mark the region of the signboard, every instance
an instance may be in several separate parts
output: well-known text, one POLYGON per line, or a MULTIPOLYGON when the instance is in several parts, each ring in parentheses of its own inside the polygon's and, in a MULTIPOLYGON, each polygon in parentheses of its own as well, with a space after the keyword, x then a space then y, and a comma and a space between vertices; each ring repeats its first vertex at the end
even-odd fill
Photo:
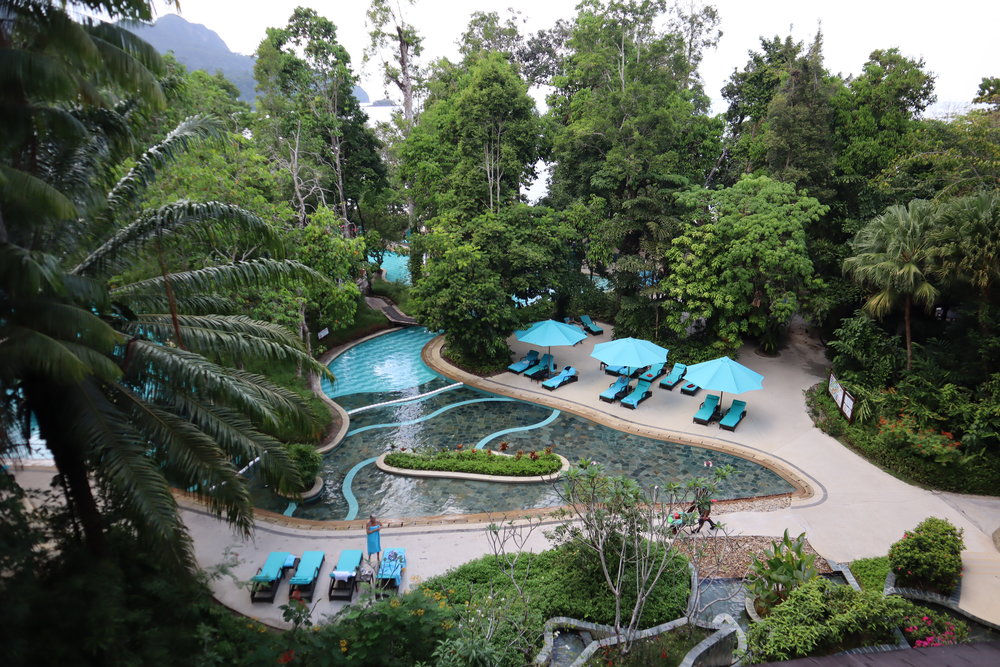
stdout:
POLYGON ((829 376, 828 387, 828 391, 841 412, 847 418, 849 422, 853 422, 853 411, 855 403, 855 397, 845 389, 831 372, 829 376))
POLYGON ((328 336, 330 332, 329 328, 323 328, 317 335, 318 339, 321 340, 327 336, 328 336))

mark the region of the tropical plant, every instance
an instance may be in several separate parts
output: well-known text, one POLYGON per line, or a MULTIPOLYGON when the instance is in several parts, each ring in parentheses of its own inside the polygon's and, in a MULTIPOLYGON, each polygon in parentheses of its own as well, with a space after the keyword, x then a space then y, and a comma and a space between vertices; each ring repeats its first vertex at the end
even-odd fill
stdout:
POLYGON ((958 584, 962 568, 961 553, 965 546, 962 536, 963 532, 944 519, 928 517, 912 531, 904 532, 903 538, 892 545, 889 551, 889 563, 900 585, 937 590, 947 595, 958 584))
POLYGON ((323 458, 314 445, 301 443, 289 443, 284 446, 288 456, 301 481, 300 490, 310 489, 323 467, 323 458))
POLYGON ((907 206, 897 205, 889 207, 882 215, 870 221, 856 236, 852 243, 853 256, 845 260, 843 269, 862 285, 877 290, 864 304, 864 309, 877 318, 883 318, 901 299, 904 313, 905 342, 907 353, 907 371, 912 368, 911 310, 914 303, 930 310, 940 292, 933 281, 938 248, 935 242, 938 218, 934 205, 924 200, 913 200, 907 206))
POLYGON ((773 542, 771 547, 765 551, 762 558, 755 557, 751 565, 751 572, 747 578, 746 587, 758 610, 766 614, 789 597, 795 589, 818 575, 815 566, 816 555, 805 552, 805 533, 800 534, 794 541, 790 538, 786 529, 780 542, 773 542))

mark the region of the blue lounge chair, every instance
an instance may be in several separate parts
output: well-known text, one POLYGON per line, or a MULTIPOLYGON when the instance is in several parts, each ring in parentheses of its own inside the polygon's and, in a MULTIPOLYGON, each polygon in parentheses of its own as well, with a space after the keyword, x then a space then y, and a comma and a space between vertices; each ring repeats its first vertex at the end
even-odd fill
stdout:
POLYGON ((654 364, 648 367, 648 369, 643 373, 639 375, 639 379, 642 380, 654 381, 665 373, 665 361, 664 363, 654 364))
POLYGON ((304 551, 295 573, 289 580, 289 596, 291 600, 293 592, 298 591, 301 599, 311 601, 314 593, 320 570, 325 560, 325 553, 321 551, 304 551))
POLYGON ((343 550, 335 567, 330 574, 330 582, 328 594, 329 600, 340 599, 351 600, 357 588, 359 569, 363 555, 361 550, 343 550))
POLYGON ((542 383, 543 387, 551 391, 560 387, 565 384, 579 380, 576 369, 570 366, 566 366, 558 375, 548 379, 542 383))
POLYGON ((551 354, 545 354, 538 363, 524 372, 524 376, 533 379, 541 380, 546 378, 550 375, 555 372, 556 368, 553 358, 551 354))
POLYGON ((581 315, 579 319, 587 333, 593 335, 598 336, 603 334, 604 330, 595 324, 588 315, 581 315))
POLYGON ((600 400, 610 403, 620 399, 629 393, 631 389, 628 376, 619 376, 617 380, 613 383, 603 392, 599 396, 600 400))
POLYGON ((682 394, 694 396, 700 391, 700 387, 691 382, 687 382, 682 385, 680 390, 682 394))
POLYGON ((721 419, 719 424, 720 428, 734 432, 738 425, 747 414, 746 403, 741 400, 734 400, 724 417, 721 419))
POLYGON ((252 602, 262 601, 273 602, 280 581, 283 577, 285 562, 291 554, 287 552, 271 552, 265 563, 251 580, 251 587, 250 594, 252 602))
POLYGON ((537 363, 539 353, 535 350, 530 350, 522 359, 509 365, 507 369, 515 373, 521 373, 537 363))
POLYGON ((622 375, 634 378, 647 371, 651 367, 647 366, 639 367, 615 366, 608 366, 606 365, 604 369, 606 374, 614 376, 622 375))
POLYGON ((685 364, 679 363, 675 363, 670 373, 660 381, 659 386, 664 389, 671 390, 678 384, 686 373, 687 367, 685 364))
POLYGON ((378 572, 376 576, 376 586, 383 589, 391 588, 400 589, 402 578, 405 572, 406 565, 405 548, 392 548, 386 549, 383 554, 378 572))
POLYGON ((720 396, 710 393, 702 403, 699 411, 694 415, 693 420, 696 423, 706 425, 718 417, 720 412, 719 406, 720 396))
POLYGON ((651 381, 640 379, 637 383, 636 388, 627 396, 621 399, 621 406, 634 409, 644 400, 650 397, 652 393, 650 390, 651 381))

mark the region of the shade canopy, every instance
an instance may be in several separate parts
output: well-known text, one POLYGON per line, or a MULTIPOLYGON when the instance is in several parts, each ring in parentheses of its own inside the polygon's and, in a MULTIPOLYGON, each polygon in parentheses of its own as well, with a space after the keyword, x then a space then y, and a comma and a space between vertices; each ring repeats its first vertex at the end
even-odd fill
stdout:
POLYGON ((517 338, 521 342, 539 346, 569 346, 574 345, 588 336, 578 327, 553 320, 545 320, 534 323, 529 329, 514 332, 517 338))
POLYGON ((598 344, 594 348, 591 356, 611 366, 623 366, 633 368, 638 368, 658 363, 665 363, 669 350, 648 341, 629 337, 598 344))
POLYGON ((707 390, 738 394, 743 392, 761 389, 764 376, 727 357, 721 357, 713 360, 688 366, 684 380, 707 390))

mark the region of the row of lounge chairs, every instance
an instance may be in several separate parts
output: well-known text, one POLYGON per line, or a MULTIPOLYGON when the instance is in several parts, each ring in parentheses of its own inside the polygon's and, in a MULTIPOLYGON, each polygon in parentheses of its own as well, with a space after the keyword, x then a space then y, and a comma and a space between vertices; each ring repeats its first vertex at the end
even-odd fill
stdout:
MULTIPOLYGON (((294 569, 295 572, 289 580, 289 598, 297 597, 303 600, 312 601, 326 554, 321 551, 305 551, 300 559, 287 552, 272 552, 251 580, 250 596, 252 602, 273 602, 279 586, 287 571, 294 569)), ((329 577, 328 600, 351 600, 358 588, 363 554, 361 550, 344 550, 329 577)), ((374 576, 375 587, 382 590, 391 589, 399 591, 406 566, 405 548, 393 548, 384 550, 378 571, 374 576)))
POLYGON ((720 396, 710 393, 701 404, 699 411, 693 416, 693 421, 699 424, 706 425, 719 418, 719 427, 725 430, 734 431, 747 413, 746 403, 741 400, 734 400, 723 416, 720 404, 720 396))

